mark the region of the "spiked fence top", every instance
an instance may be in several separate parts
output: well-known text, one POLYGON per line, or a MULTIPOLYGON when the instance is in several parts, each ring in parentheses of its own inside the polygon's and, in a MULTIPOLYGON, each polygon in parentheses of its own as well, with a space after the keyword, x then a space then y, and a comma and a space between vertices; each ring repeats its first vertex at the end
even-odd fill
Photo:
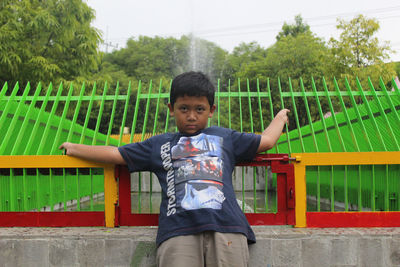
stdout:
MULTIPOLYGON (((216 125, 246 132, 262 132, 279 109, 288 107, 291 111, 291 120, 273 152, 283 153, 306 152, 395 151, 399 151, 400 129, 400 91, 394 79, 388 89, 381 79, 376 88, 369 79, 363 87, 359 81, 338 81, 315 80, 311 78, 307 81, 290 79, 283 81, 279 79, 263 81, 240 80, 223 82, 218 80, 216 96, 217 111, 209 122, 209 126, 216 125)), ((65 87, 61 84, 57 87, 51 84, 46 87, 39 84, 34 89, 28 84, 24 87, 3 85, 0 94, 0 155, 50 155, 61 154, 57 147, 64 141, 96 145, 121 145, 125 143, 140 141, 159 133, 176 130, 174 122, 170 116, 167 107, 169 95, 170 82, 150 82, 145 84, 140 81, 136 84, 130 84, 125 88, 120 87, 118 83, 113 87, 105 86, 71 86, 65 87), (134 134, 124 136, 124 130, 134 134)))

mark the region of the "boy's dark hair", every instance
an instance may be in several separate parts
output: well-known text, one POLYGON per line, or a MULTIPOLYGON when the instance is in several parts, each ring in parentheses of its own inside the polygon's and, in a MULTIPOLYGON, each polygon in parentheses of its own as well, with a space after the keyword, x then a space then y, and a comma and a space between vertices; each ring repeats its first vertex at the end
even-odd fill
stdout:
POLYGON ((186 95, 189 96, 205 96, 208 100, 211 108, 214 103, 215 88, 207 76, 201 72, 189 71, 191 72, 186 72, 179 75, 174 78, 171 85, 170 98, 170 104, 173 106, 175 102, 178 97, 182 97, 186 95))

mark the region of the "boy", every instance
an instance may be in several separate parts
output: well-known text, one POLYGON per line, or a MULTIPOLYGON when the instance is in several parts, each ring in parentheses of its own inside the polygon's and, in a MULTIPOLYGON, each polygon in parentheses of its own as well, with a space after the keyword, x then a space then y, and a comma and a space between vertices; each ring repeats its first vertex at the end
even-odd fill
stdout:
POLYGON ((60 146, 69 155, 96 161, 127 165, 130 172, 141 171, 152 171, 158 176, 162 191, 162 200, 160 208, 159 226, 156 240, 157 246, 157 266, 247 266, 248 258, 248 243, 255 243, 255 236, 236 200, 231 177, 235 164, 240 161, 252 159, 257 152, 266 151, 274 146, 288 120, 287 114, 289 110, 285 109, 280 111, 265 131, 260 135, 245 133, 239 133, 230 129, 215 127, 207 128, 208 119, 212 117, 215 110, 214 100, 215 88, 206 76, 200 72, 187 72, 178 76, 172 81, 169 108, 171 116, 174 116, 179 132, 158 135, 139 143, 129 144, 118 148, 109 146, 89 146, 69 143, 65 143, 60 146))

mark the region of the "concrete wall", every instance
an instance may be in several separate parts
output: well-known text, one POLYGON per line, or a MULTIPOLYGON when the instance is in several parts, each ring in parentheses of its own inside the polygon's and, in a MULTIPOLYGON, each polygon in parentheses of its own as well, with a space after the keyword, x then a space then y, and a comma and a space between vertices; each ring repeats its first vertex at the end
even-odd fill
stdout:
MULTIPOLYGON (((123 227, 119 228, 0 228, 0 266, 95 266, 155 266, 155 240, 156 228, 144 227, 123 227)), ((373 267, 388 266, 400 266, 400 228, 305 229, 282 227, 253 227, 258 240, 256 244, 250 246, 250 267, 267 266, 300 266, 308 267, 319 266, 369 266, 373 267)))

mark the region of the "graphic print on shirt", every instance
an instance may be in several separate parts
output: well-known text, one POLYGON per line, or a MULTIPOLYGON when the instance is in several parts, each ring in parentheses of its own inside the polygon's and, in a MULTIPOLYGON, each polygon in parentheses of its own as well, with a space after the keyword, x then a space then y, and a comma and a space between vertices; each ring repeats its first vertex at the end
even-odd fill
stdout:
POLYGON ((173 167, 175 171, 175 184, 176 204, 177 212, 188 210, 192 210, 204 208, 221 209, 225 198, 223 193, 222 172, 223 168, 222 157, 222 146, 223 138, 218 136, 208 135, 202 133, 196 136, 186 137, 181 137, 176 145, 172 147, 171 151, 172 157, 173 167))

